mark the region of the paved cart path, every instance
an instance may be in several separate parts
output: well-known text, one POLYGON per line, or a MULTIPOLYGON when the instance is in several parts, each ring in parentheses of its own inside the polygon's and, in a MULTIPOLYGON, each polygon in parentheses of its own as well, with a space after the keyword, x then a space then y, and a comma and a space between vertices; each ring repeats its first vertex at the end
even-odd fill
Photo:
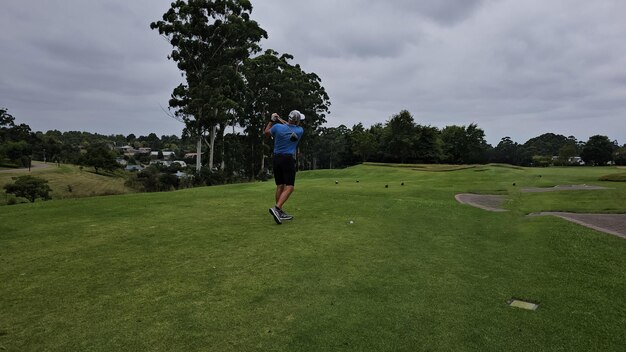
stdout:
MULTIPOLYGON (((18 168, 16 169, 4 169, 0 170, 0 173, 22 173, 26 172, 26 173, 30 170, 27 168, 18 168)), ((50 167, 51 164, 43 163, 37 163, 33 162, 31 166, 31 171, 42 169, 50 167)))
POLYGON ((486 210, 496 212, 503 212, 508 210, 502 208, 502 204, 507 200, 506 196, 496 195, 490 195, 468 194, 457 194, 455 198, 458 202, 480 208, 486 210))

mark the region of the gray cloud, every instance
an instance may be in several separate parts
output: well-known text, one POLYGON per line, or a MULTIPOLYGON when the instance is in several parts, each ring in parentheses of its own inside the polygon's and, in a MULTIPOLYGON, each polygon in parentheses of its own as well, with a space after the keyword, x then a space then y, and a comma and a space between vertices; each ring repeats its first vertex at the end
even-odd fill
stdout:
MULTIPOLYGON (((253 17, 270 34, 262 47, 292 54, 305 70, 319 74, 332 102, 329 125, 363 123, 367 126, 384 121, 402 109, 411 111, 419 123, 441 127, 475 122, 486 131, 489 142, 496 144, 503 135, 520 142, 545 132, 573 135, 582 140, 599 133, 626 143, 626 66, 622 64, 626 53, 626 28, 621 17, 626 11, 626 3, 619 0, 596 2, 577 0, 461 0, 429 1, 399 0, 375 2, 361 0, 301 2, 278 0, 253 1, 253 17)), ((13 115, 37 129, 78 129, 104 133, 179 134, 182 126, 164 115, 159 105, 166 106, 171 90, 182 80, 174 63, 165 59, 170 49, 167 43, 147 27, 151 21, 158 20, 169 7, 170 0, 111 1, 103 2, 68 0, 33 2, 7 0, 0 15, 0 104, 7 107, 13 115)))
MULTIPOLYGON (((306 61, 305 67, 321 74, 334 102, 330 124, 383 121, 403 108, 409 109, 420 123, 436 125, 477 123, 487 131, 490 142, 495 143, 503 136, 510 135, 522 142, 543 132, 570 133, 583 140, 593 133, 606 133, 623 141, 626 128, 615 116, 623 116, 626 111, 624 100, 624 67, 621 63, 626 46, 619 40, 626 32, 619 15, 626 8, 618 1, 597 3, 563 1, 541 2, 494 1, 476 2, 445 18, 435 18, 423 2, 395 2, 379 6, 374 14, 362 13, 362 22, 367 18, 385 23, 398 49, 388 57, 360 55, 356 50, 350 55, 343 53, 337 58, 328 59, 325 54, 307 50, 305 46, 295 48, 296 59, 306 61), (593 118, 595 131, 580 123, 593 118)), ((269 44, 288 51, 286 43, 293 43, 298 32, 291 29, 289 38, 279 38, 269 44)), ((322 33, 334 33, 339 26, 323 26, 322 33)), ((344 36, 340 41, 358 42, 344 36)), ((315 47, 315 43, 307 41, 306 46, 315 47)), ((307 30, 318 31, 316 26, 307 30)))
POLYGON ((149 21, 158 20, 170 2, 162 1, 159 7, 148 1, 98 3, 67 0, 34 4, 12 1, 2 6, 4 11, 0 17, 0 45, 11 50, 1 50, 0 55, 3 73, 0 82, 0 104, 7 107, 14 116, 37 130, 57 129, 64 130, 83 130, 105 133, 144 133, 180 134, 181 125, 164 115, 159 105, 167 106, 167 100, 172 89, 180 80, 177 69, 165 59, 169 48, 159 35, 149 29, 149 21))
POLYGON ((381 2, 379 6, 386 7, 395 7, 396 11, 414 13, 444 25, 450 25, 467 18, 484 2, 481 0, 452 0, 430 1, 398 0, 399 1, 381 2))

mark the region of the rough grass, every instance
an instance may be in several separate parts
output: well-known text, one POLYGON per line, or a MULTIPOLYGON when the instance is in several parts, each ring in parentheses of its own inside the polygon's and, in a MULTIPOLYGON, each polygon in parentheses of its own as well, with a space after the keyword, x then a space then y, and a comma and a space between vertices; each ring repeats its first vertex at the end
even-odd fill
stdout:
POLYGON ((545 194, 521 194, 517 188, 547 184, 591 184, 610 168, 517 169, 487 166, 487 171, 415 172, 408 168, 360 166, 351 169, 299 172, 295 193, 285 208, 295 219, 278 227, 266 211, 273 203, 274 186, 269 182, 190 189, 176 192, 62 200, 0 207, 0 350, 23 351, 400 351, 622 351, 626 335, 626 241, 555 218, 526 218, 527 209, 558 207, 601 211, 607 203, 626 213, 626 184, 615 184, 612 191, 560 192, 545 194), (491 213, 455 202, 454 193, 500 191, 510 195, 509 213, 491 213), (511 297, 540 303, 539 310, 531 312, 506 306, 511 297))
POLYGON ((521 170, 525 169, 523 167, 514 165, 506 164, 495 163, 491 163, 487 165, 489 166, 496 167, 500 167, 514 169, 521 170))
POLYGON ((599 178, 600 181, 604 181, 621 182, 626 182, 626 173, 617 173, 613 174, 605 175, 599 178))
POLYGON ((417 171, 443 172, 463 170, 467 169, 476 168, 482 168, 482 165, 460 165, 438 164, 405 164, 383 163, 368 162, 363 165, 369 166, 388 167, 401 168, 405 168, 417 171))

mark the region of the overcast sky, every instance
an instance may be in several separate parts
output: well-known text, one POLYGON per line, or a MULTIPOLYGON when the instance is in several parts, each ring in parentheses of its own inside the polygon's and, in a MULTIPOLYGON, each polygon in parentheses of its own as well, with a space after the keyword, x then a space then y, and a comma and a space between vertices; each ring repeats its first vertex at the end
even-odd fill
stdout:
MULTIPOLYGON (((474 123, 485 130, 488 142, 495 146, 502 137, 509 136, 519 143, 546 132, 573 135, 584 142, 593 134, 606 135, 624 145, 626 139, 626 0, 391 0, 385 1, 341 0, 294 1, 282 0, 253 0, 252 17, 268 32, 269 38, 261 43, 263 48, 292 54, 304 70, 319 75, 332 103, 327 126, 382 123, 405 108, 412 113, 417 123, 441 127, 474 123)), ((78 130, 108 134, 181 134, 182 125, 164 114, 160 106, 167 107, 170 92, 182 81, 176 65, 166 57, 170 50, 169 44, 148 26, 151 21, 159 20, 172 0, 31 0, 3 0, 0 13, 0 106, 6 107, 19 123, 28 123, 33 130, 78 130)))

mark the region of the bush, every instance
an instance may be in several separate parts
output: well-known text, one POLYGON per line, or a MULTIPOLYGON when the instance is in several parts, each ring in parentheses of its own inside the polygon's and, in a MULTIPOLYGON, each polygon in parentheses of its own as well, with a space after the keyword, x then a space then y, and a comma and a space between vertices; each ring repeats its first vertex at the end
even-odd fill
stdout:
POLYGON ((195 179, 195 177, 191 175, 188 175, 188 176, 180 178, 179 189, 183 189, 190 188, 194 187, 195 179))
POLYGON ((152 165, 138 173, 129 175, 125 183, 126 186, 142 192, 154 192, 169 191, 175 189, 191 187, 193 182, 193 177, 189 177, 183 182, 176 175, 169 172, 167 167, 152 165))
POLYGON ((168 173, 161 173, 159 176, 160 189, 163 190, 167 191, 168 190, 177 189, 179 185, 179 179, 176 175, 168 173))
POLYGON ((626 145, 625 145, 616 150, 613 157, 616 165, 626 165, 626 145))
POLYGON ((51 189, 48 184, 48 180, 28 175, 14 178, 15 182, 16 183, 4 185, 7 194, 13 194, 18 197, 22 197, 27 199, 31 202, 35 202, 38 197, 46 200, 50 199, 50 195, 51 189))
POLYGON ((141 192, 145 191, 143 184, 139 179, 137 175, 139 175, 137 173, 133 173, 128 176, 128 177, 124 184, 125 186, 130 188, 141 192))
POLYGON ((14 205, 18 203, 16 198, 12 196, 13 197, 9 197, 7 201, 7 205, 14 205))
POLYGON ((539 167, 546 167, 550 166, 552 162, 552 158, 550 156, 534 155, 532 158, 532 166, 539 167))
POLYGON ((272 173, 271 173, 266 169, 262 170, 260 170, 258 174, 256 176, 256 180, 261 181, 266 181, 272 177, 273 177, 272 173))
POLYGON ((204 166, 200 169, 200 173, 196 179, 196 184, 202 184, 207 186, 224 184, 227 178, 224 172, 220 170, 211 170, 208 166, 204 166))
POLYGON ((157 192, 162 190, 159 180, 159 171, 157 167, 150 166, 137 174, 137 179, 143 187, 144 191, 151 192, 157 192))

